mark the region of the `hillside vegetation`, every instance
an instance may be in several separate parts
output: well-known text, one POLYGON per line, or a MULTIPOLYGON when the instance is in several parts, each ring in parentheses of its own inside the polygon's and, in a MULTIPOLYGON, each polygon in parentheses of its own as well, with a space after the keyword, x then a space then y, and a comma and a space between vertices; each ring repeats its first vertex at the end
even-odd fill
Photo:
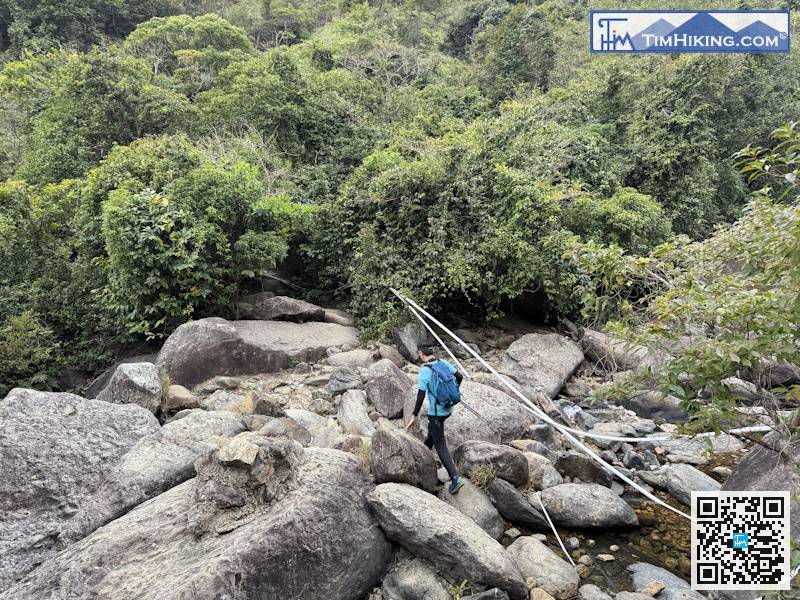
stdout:
MULTIPOLYGON (((0 12, 0 382, 48 388, 65 368, 97 369, 132 341, 164 337, 189 318, 230 314, 238 294, 277 266, 307 289, 348 304, 366 336, 379 336, 406 317, 387 289, 394 285, 436 311, 455 304, 491 317, 522 294, 546 319, 613 326, 651 345, 667 346, 675 357, 658 384, 686 400, 738 370, 800 359, 796 338, 800 315, 800 219, 796 187, 798 130, 790 123, 800 115, 800 59, 796 50, 789 55, 677 55, 591 56, 587 50, 587 14, 602 3, 409 0, 358 2, 350 0, 43 2, 12 0, 0 12)), ((723 416, 717 404, 702 408, 715 423, 723 416)), ((691 7, 731 7, 705 1, 691 7)))

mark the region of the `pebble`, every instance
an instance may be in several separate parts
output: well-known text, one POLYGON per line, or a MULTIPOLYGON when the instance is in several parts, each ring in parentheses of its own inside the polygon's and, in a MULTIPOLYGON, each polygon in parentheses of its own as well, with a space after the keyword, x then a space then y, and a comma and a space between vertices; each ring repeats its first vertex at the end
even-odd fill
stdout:
POLYGON ((565 541, 565 545, 568 550, 573 550, 577 549, 580 545, 578 538, 574 537, 570 537, 565 541))
POLYGON ((591 566, 594 562, 593 558, 591 556, 587 555, 583 555, 579 557, 578 562, 579 563, 587 566, 591 566))
POLYGON ((505 537, 513 541, 521 536, 521 532, 516 528, 511 528, 505 531, 505 537))
POLYGON ((619 546, 617 545, 612 545, 608 548, 611 552, 615 552, 619 551, 619 546))
POLYGON ((576 566, 576 570, 578 574, 581 579, 586 579, 592 573, 592 569, 587 565, 581 563, 576 566))
POLYGON ((615 556, 608 554, 599 554, 595 557, 599 560, 603 562, 610 562, 615 560, 615 556))
POLYGON ((591 547, 595 546, 596 542, 594 539, 588 539, 586 542, 587 546, 591 547))
POLYGON ((722 466, 718 466, 711 470, 715 474, 725 478, 729 477, 732 471, 729 467, 722 466))
POLYGON ((530 591, 530 600, 554 600, 553 596, 548 593, 548 592, 541 588, 535 588, 530 591))
POLYGON ((651 596, 655 596, 665 588, 665 584, 660 581, 656 580, 652 580, 641 589, 639 592, 651 596))

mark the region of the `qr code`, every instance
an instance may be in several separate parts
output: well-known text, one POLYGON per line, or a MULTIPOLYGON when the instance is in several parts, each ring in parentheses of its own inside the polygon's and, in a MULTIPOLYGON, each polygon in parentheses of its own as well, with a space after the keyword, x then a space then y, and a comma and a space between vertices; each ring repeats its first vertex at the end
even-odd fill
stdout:
POLYGON ((697 590, 786 590, 790 588, 789 563, 790 503, 788 491, 737 491, 733 492, 692 492, 691 565, 691 588, 697 590))

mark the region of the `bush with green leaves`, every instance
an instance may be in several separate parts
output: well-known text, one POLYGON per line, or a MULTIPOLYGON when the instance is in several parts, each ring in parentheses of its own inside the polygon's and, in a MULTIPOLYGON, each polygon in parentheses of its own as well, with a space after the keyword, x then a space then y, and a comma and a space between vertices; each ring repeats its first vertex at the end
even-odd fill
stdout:
POLYGON ((141 180, 126 179, 104 193, 101 234, 107 254, 108 300, 134 333, 157 336, 165 334, 178 324, 199 314, 222 310, 234 297, 243 281, 253 278, 274 267, 287 253, 286 239, 294 210, 291 202, 281 197, 265 197, 256 169, 244 163, 214 164, 201 157, 186 140, 171 138, 151 138, 117 150, 91 177, 96 181, 130 166, 141 168, 143 163, 157 164, 166 156, 175 156, 174 146, 182 147, 185 162, 171 162, 172 171, 148 174, 144 168, 141 180))
POLYGON ((644 254, 654 247, 668 240, 672 234, 670 221, 659 204, 650 196, 642 194, 631 188, 620 188, 609 198, 600 198, 587 194, 579 194, 564 208, 564 222, 567 227, 584 238, 608 244, 616 244, 626 250, 636 254, 644 254))

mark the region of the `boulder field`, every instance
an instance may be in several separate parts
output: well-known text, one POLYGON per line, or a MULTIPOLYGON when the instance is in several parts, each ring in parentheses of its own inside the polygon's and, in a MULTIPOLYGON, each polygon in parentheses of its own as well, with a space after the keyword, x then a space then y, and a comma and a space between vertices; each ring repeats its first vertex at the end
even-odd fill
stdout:
POLYGON ((446 424, 446 438, 457 467, 468 480, 457 496, 447 493, 448 478, 435 452, 422 443, 427 434, 427 399, 413 428, 404 430, 415 404, 418 366, 410 361, 425 332, 410 324, 380 342, 359 347, 357 332, 347 314, 265 291, 242 299, 235 321, 209 317, 178 326, 155 357, 123 358, 88 387, 95 400, 74 394, 13 389, 0 404, 0 600, 128 600, 248 600, 258 598, 349 600, 448 600, 454 597, 503 600, 647 600, 641 593, 663 588, 656 598, 702 600, 683 579, 655 564, 629 564, 630 580, 621 591, 605 584, 598 565, 607 560, 626 561, 625 551, 582 545, 575 536, 566 540, 577 566, 566 560, 544 515, 545 510, 558 529, 608 535, 638 531, 641 497, 527 411, 507 387, 515 385, 557 419, 591 433, 648 439, 639 443, 591 439, 602 459, 642 485, 686 504, 695 490, 797 488, 798 482, 765 446, 755 446, 733 470, 708 466, 715 456, 747 453, 747 442, 730 435, 692 439, 674 435, 675 424, 687 415, 674 398, 641 389, 616 402, 595 399, 594 393, 624 370, 636 371, 656 362, 646 351, 589 329, 576 341, 554 332, 459 328, 457 333, 507 377, 500 382, 471 358, 461 359, 470 376, 461 384, 465 405, 457 406, 446 424))

